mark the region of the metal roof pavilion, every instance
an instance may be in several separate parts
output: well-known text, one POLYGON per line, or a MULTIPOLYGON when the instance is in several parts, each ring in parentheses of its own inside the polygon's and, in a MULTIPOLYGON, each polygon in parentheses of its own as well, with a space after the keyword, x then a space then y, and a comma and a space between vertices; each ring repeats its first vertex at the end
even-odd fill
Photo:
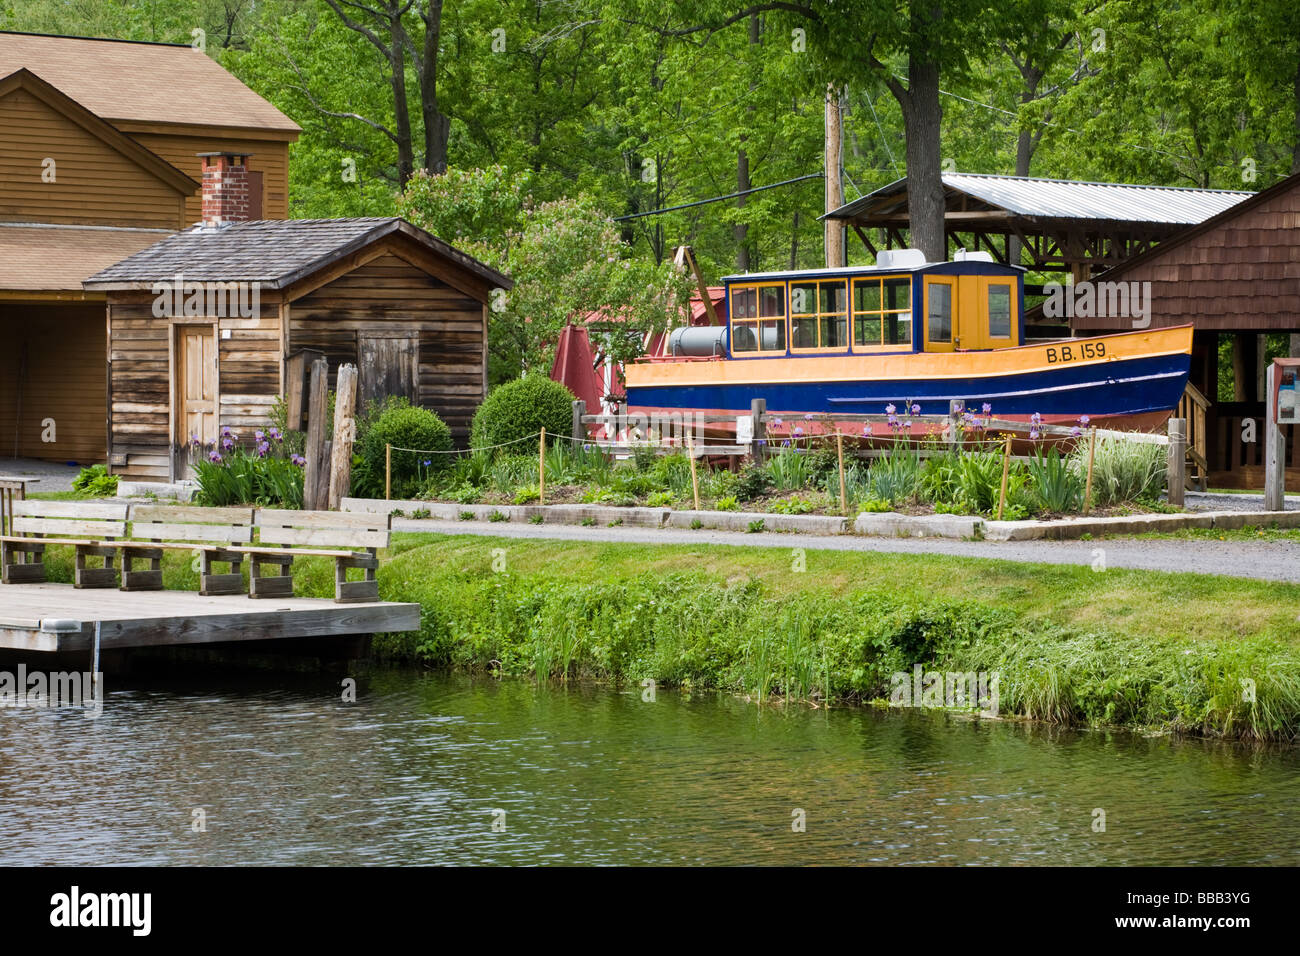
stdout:
MULTIPOLYGON (((1252 196, 1253 192, 1076 181, 964 173, 943 173, 942 178, 945 194, 945 231, 952 246, 991 252, 998 261, 1006 263, 1009 241, 1018 239, 1028 264, 1041 269, 1073 270, 1078 278, 1119 263, 1187 227, 1199 223, 1252 196)), ((877 251, 864 230, 882 229, 886 248, 906 245, 902 231, 908 227, 907 179, 900 179, 823 216, 852 226, 873 254, 877 251)))

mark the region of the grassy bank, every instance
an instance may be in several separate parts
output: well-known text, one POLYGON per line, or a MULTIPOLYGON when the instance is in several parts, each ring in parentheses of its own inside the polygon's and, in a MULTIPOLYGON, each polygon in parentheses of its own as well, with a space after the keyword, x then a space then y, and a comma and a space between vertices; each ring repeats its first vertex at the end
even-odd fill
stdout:
MULTIPOLYGON (((795 549, 620 544, 400 534, 378 573, 383 598, 421 603, 421 631, 378 638, 378 649, 391 659, 517 675, 616 682, 652 678, 662 686, 712 687, 761 697, 773 694, 863 701, 887 697, 891 674, 922 664, 928 670, 998 672, 1001 713, 1060 723, 1122 725, 1217 736, 1292 739, 1300 729, 1300 586, 1220 577, 1028 564, 943 556, 806 551, 800 571, 795 549)), ((332 566, 316 558, 294 564, 298 594, 332 596, 332 566)), ((164 574, 167 587, 197 588, 187 555, 173 555, 164 574)), ((71 579, 71 556, 52 555, 51 564, 62 579, 71 579)))

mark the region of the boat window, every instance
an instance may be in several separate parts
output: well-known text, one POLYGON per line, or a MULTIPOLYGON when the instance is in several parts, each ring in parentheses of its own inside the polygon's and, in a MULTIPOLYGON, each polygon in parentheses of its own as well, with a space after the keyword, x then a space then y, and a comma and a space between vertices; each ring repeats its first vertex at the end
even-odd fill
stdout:
POLYGON ((1011 286, 1007 284, 996 284, 990 283, 987 290, 987 301, 989 324, 989 338, 1011 338, 1011 286))
POLYGON ((770 351, 785 352, 785 284, 768 284, 764 285, 735 286, 730 289, 731 353, 770 351))
POLYGON ((855 347, 889 345, 911 345, 911 279, 907 277, 873 278, 855 279, 853 285, 853 343, 855 347))
POLYGON ((796 349, 823 350, 847 348, 847 289, 845 280, 835 280, 791 283, 791 348, 796 349))
POLYGON ((928 302, 927 337, 930 342, 948 343, 952 342, 952 285, 935 282, 927 284, 928 302))

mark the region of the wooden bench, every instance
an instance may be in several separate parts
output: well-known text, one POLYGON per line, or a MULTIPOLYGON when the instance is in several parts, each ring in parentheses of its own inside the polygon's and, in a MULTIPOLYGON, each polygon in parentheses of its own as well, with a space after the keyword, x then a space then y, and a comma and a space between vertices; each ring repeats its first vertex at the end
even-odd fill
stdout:
POLYGON ((0 538, 0 578, 5 584, 46 582, 44 551, 49 545, 66 545, 75 547, 75 587, 80 588, 108 588, 117 586, 117 570, 112 563, 119 550, 115 539, 126 537, 127 504, 31 500, 13 502, 13 515, 9 533, 0 538), (103 567, 89 567, 86 562, 91 557, 103 558, 103 567))
POLYGON ((247 555, 231 549, 231 545, 247 545, 252 542, 254 509, 250 507, 211 507, 138 504, 131 507, 131 540, 120 542, 122 561, 122 591, 163 589, 161 559, 165 550, 197 551, 200 562, 200 594, 206 596, 244 593, 241 565, 247 555), (214 573, 213 565, 217 563, 227 563, 231 567, 228 573, 214 573), (148 560, 149 569, 136 570, 133 565, 136 560, 148 560))
POLYGON ((250 562, 250 598, 291 597, 294 590, 290 568, 295 557, 304 556, 334 557, 336 569, 336 603, 353 603, 379 601, 376 573, 378 566, 377 549, 389 547, 391 535, 391 515, 259 509, 255 516, 258 544, 231 549, 248 553, 250 562), (348 581, 346 576, 348 569, 364 569, 364 580, 348 581), (279 568, 278 574, 263 576, 262 568, 269 565, 279 568))

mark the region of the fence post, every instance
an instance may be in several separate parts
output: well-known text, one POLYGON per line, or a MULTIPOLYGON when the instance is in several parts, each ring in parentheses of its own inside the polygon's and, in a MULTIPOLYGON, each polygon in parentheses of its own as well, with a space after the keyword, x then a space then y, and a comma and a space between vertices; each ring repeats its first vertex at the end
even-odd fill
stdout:
POLYGON ((693 493, 694 507, 696 511, 700 510, 699 492, 694 449, 692 437, 688 436, 687 441, 688 459, 691 473, 693 493))
POLYGON ((546 432, 544 427, 540 428, 539 449, 539 505, 545 505, 545 462, 546 432))
POLYGON ((837 449, 840 498, 841 512, 847 516, 848 512, 846 500, 846 493, 842 435, 837 429, 836 437, 837 439, 837 449))
POLYGON ((1008 433, 1005 440, 1004 449, 1004 454, 997 516, 997 520, 1003 520, 1008 485, 1010 456, 1012 447, 1012 435, 1008 433))
POLYGON ((1285 472, 1286 440, 1281 426, 1278 422, 1279 412, 1275 402, 1277 391, 1276 377, 1279 370, 1275 363, 1269 363, 1266 376, 1265 437, 1264 472, 1264 510, 1269 511, 1285 511, 1285 472))
POLYGON ((949 421, 949 446, 951 451, 957 452, 960 442, 960 432, 959 428, 962 414, 964 410, 964 402, 960 400, 952 400, 950 404, 949 421))
POLYGON ((586 441, 586 431, 582 420, 586 413, 586 404, 584 400, 578 399, 573 401, 572 406, 572 424, 571 437, 576 440, 586 441))
POLYGON ((337 374, 334 436, 331 447, 330 473, 328 491, 328 509, 333 510, 338 508, 342 497, 349 492, 353 445, 356 436, 355 421, 355 411, 357 384, 357 366, 350 364, 340 366, 337 374))
POLYGON ((751 399, 752 438, 751 453, 756 461, 762 462, 766 454, 766 401, 762 398, 751 399))
POLYGON ((1086 515, 1090 512, 1091 492, 1093 481, 1096 441, 1096 425, 1090 429, 1089 448, 1089 456, 1084 497, 1082 513, 1086 515))
POLYGON ((329 458, 325 433, 327 412, 328 362, 323 356, 312 363, 310 377, 307 430, 304 452, 306 460, 304 476, 304 501, 303 506, 305 510, 322 510, 327 492, 328 479, 325 474, 329 458))
POLYGON ((385 500, 391 500, 391 455, 392 447, 391 443, 386 443, 385 481, 385 500))
POLYGON ((1171 418, 1168 423, 1168 433, 1169 439, 1167 465, 1167 503, 1173 507, 1182 507, 1184 503, 1186 443, 1186 420, 1181 418, 1171 418))

